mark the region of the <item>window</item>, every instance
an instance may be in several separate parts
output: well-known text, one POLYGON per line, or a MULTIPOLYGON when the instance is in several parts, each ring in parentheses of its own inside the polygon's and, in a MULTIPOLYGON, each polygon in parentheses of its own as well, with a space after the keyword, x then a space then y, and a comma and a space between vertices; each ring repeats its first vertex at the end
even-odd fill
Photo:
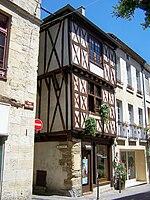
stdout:
POLYGON ((140 73, 137 69, 136 71, 136 75, 137 87, 137 91, 141 91, 141 86, 140 73))
POLYGON ((129 54, 126 54, 126 59, 129 60, 130 60, 130 58, 129 54))
POLYGON ((121 81, 121 75, 120 62, 120 58, 118 56, 116 60, 117 62, 117 79, 121 81))
POLYGON ((108 153, 107 146, 105 145, 97 145, 97 171, 98 177, 102 183, 103 182, 108 181, 109 177, 108 172, 109 168, 108 161, 108 153))
POLYGON ((129 119, 129 123, 130 125, 133 124, 134 120, 133 110, 133 106, 129 104, 128 103, 128 107, 129 119))
POLYGON ((2 168, 3 154, 3 148, 2 139, 0 139, 0 179, 1 181, 2 172, 2 168))
POLYGON ((6 74, 7 68, 6 64, 7 65, 6 61, 7 53, 6 51, 8 34, 8 22, 9 18, 6 16, 0 13, 0 78, 6 79, 6 74))
POLYGON ((100 64, 101 60, 101 44, 93 39, 91 38, 89 38, 89 46, 90 60, 94 62, 95 63, 100 64))
POLYGON ((149 79, 146 75, 145 77, 145 82, 146 94, 149 95, 149 79))
POLYGON ((143 123, 143 112, 141 108, 138 108, 139 121, 139 125, 141 125, 142 127, 143 123))
POLYGON ((131 74, 131 67, 127 64, 126 68, 127 72, 127 83, 128 85, 132 85, 131 74))
POLYGON ((95 85, 91 83, 89 83, 88 86, 88 107, 89 111, 96 113, 99 113, 99 111, 101 103, 101 87, 95 85))
POLYGON ((117 101, 116 103, 117 111, 116 119, 118 123, 119 121, 122 122, 122 115, 123 117, 122 108, 122 102, 118 100, 117 101))

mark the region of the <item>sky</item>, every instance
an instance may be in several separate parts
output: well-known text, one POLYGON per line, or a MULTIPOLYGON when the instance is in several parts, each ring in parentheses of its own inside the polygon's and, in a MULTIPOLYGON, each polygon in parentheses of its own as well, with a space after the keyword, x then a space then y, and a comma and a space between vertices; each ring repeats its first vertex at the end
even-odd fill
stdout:
MULTIPOLYGON (((115 35, 144 59, 149 65, 150 63, 150 28, 143 30, 141 23, 144 22, 144 13, 141 9, 137 9, 135 12, 134 18, 130 21, 126 19, 112 17, 113 8, 119 0, 64 0, 57 0, 53 1, 47 0, 42 0, 42 7, 46 9, 50 12, 53 13, 55 12, 61 8, 69 4, 76 9, 82 6, 85 7, 85 16, 96 25, 101 29, 107 33, 112 33, 115 35)), ((50 14, 45 13, 47 12, 42 11, 41 16, 41 20, 50 14)))

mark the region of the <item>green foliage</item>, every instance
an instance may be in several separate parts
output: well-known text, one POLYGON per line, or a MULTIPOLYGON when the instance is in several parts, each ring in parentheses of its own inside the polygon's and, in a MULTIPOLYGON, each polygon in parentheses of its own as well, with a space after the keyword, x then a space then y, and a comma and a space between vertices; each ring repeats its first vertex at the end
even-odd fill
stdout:
POLYGON ((96 127, 97 129, 96 120, 92 117, 88 117, 85 122, 85 130, 87 135, 91 135, 95 136, 96 134, 96 127))
POLYGON ((115 173, 115 177, 118 178, 119 178, 120 175, 121 178, 125 178, 126 176, 126 169, 125 165, 122 161, 118 161, 120 162, 115 163, 115 169, 114 167, 115 173))
POLYGON ((109 119, 110 112, 110 108, 109 108, 108 104, 104 104, 106 103, 102 104, 100 108, 100 112, 99 112, 103 123, 106 124, 108 123, 109 119))
POLYGON ((122 162, 123 161, 118 159, 118 155, 117 153, 114 159, 114 168, 115 178, 118 179, 119 177, 123 179, 126 179, 127 174, 125 164, 122 162))
POLYGON ((131 20, 134 15, 135 9, 139 8, 145 11, 145 22, 144 22, 141 24, 143 27, 145 29, 149 27, 150 27, 150 13, 149 0, 147 0, 145 3, 144 0, 119 0, 118 4, 117 4, 112 8, 114 8, 113 12, 113 16, 129 19, 127 20, 131 20))

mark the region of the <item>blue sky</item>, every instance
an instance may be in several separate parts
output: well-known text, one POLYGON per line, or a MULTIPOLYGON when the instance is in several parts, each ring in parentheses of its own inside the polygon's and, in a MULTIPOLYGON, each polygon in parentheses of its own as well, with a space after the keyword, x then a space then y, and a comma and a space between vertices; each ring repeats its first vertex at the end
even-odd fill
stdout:
MULTIPOLYGON (((43 7, 48 10, 52 13, 56 12, 59 9, 65 6, 65 5, 69 4, 76 9, 80 7, 80 6, 84 6, 85 8, 85 14, 87 18, 95 24, 101 29, 106 32, 110 32, 114 34, 131 48, 150 64, 150 28, 143 30, 142 26, 140 25, 144 20, 144 15, 143 11, 139 9, 135 13, 134 18, 130 21, 123 19, 118 18, 118 19, 112 17, 113 6, 119 1, 117 0, 81 0, 82 1, 76 0, 57 0, 59 1, 42 0, 42 7, 43 7)), ((50 14, 48 14, 42 11, 41 16, 41 18, 43 18, 50 14)))

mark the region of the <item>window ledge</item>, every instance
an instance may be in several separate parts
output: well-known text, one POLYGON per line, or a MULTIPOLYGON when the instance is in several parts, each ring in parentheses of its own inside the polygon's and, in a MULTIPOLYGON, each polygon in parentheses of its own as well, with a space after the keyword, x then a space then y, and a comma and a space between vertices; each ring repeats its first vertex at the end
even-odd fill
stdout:
POLYGON ((104 68, 102 64, 103 63, 97 63, 90 59, 90 62, 98 67, 102 69, 104 68))
POLYGON ((118 87, 123 89, 123 82, 120 81, 122 80, 117 79, 117 87, 118 87))
POLYGON ((143 95, 137 92, 136 95, 137 97, 142 98, 143 98, 143 95))
POLYGON ((134 89, 131 89, 127 87, 126 90, 128 92, 132 94, 134 93, 134 89))

